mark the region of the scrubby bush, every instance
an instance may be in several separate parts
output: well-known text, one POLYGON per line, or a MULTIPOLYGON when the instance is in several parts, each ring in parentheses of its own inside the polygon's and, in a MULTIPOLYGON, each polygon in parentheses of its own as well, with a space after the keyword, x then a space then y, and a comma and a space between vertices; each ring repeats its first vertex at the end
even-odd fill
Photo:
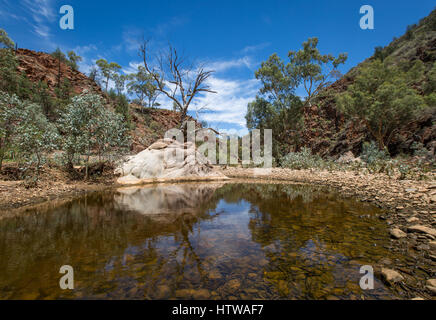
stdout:
POLYGON ((322 158, 317 155, 313 155, 309 148, 302 148, 300 152, 291 152, 282 158, 280 162, 282 167, 299 170, 301 169, 318 168, 323 166, 323 162, 322 158))
POLYGON ((380 150, 377 145, 374 141, 370 141, 372 142, 365 142, 362 147, 362 152, 360 156, 361 160, 362 160, 368 164, 373 164, 378 161, 388 160, 390 157, 388 152, 386 149, 380 150))

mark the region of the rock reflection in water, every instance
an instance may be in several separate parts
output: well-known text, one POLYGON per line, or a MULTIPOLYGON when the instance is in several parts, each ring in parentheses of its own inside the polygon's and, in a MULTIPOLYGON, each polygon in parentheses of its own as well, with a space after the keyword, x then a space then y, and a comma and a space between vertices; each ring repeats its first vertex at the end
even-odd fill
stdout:
POLYGON ((148 187, 136 187, 120 188, 114 198, 116 203, 120 206, 121 209, 134 211, 146 215, 169 215, 174 216, 185 213, 197 213, 202 210, 204 205, 208 203, 216 190, 224 185, 220 183, 196 184, 192 183, 190 184, 173 184, 148 187))
POLYGON ((386 226, 373 214, 378 210, 351 200, 340 199, 323 189, 299 185, 232 183, 195 183, 120 189, 113 193, 93 194, 55 208, 32 210, 25 214, 0 220, 0 299, 106 298, 129 299, 312 299, 395 298, 402 293, 393 292, 376 279, 376 290, 362 291, 359 286, 359 267, 364 264, 374 265, 382 258, 403 259, 390 253, 387 247, 389 240, 386 226), (75 291, 63 291, 59 289, 59 267, 66 264, 73 266, 75 271, 75 291))

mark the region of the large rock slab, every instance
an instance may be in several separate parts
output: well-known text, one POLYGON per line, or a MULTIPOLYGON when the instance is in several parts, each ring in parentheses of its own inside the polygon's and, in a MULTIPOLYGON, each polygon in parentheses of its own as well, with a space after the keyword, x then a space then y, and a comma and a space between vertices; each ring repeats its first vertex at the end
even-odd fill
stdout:
POLYGON ((426 234, 436 237, 436 229, 435 229, 421 225, 416 225, 408 227, 408 232, 414 232, 426 234))
POLYGON ((229 179, 220 172, 213 170, 213 166, 207 158, 196 150, 195 144, 191 142, 181 143, 171 139, 160 139, 154 143, 147 149, 130 158, 116 169, 115 173, 122 176, 116 181, 120 184, 129 185, 142 184, 152 182, 168 181, 187 180, 222 180, 229 179))

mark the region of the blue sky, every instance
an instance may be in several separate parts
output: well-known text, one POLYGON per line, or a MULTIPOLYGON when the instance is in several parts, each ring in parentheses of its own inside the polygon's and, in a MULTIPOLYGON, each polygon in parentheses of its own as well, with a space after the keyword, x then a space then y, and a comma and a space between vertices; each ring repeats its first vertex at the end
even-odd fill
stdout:
MULTIPOLYGON (((308 37, 318 37, 320 52, 336 54, 347 52, 350 58, 340 70, 344 73, 373 53, 374 47, 387 45, 393 37, 402 35, 408 25, 416 23, 435 8, 435 0, 387 0, 379 1, 350 0, 226 1, 195 1, 143 0, 139 1, 91 0, 0 0, 0 28, 4 28, 19 46, 39 51, 51 52, 59 46, 63 51, 74 50, 85 59, 79 67, 86 73, 95 60, 101 58, 118 62, 126 73, 131 72, 140 61, 137 50, 142 35, 152 40, 153 49, 164 47, 169 41, 191 59, 203 62, 216 71, 209 84, 219 93, 200 97, 193 106, 192 111, 205 106, 209 111, 199 116, 208 122, 215 128, 245 131, 245 115, 247 103, 255 97, 259 84, 254 78, 254 72, 269 55, 276 53, 285 59, 289 50, 298 50, 308 37), (68 3, 75 9, 75 30, 61 30, 59 26, 60 6, 68 3), (359 28, 360 7, 366 4, 372 5, 375 13, 375 30, 363 30, 359 28)), ((162 99, 163 107, 171 108, 172 104, 162 99)))

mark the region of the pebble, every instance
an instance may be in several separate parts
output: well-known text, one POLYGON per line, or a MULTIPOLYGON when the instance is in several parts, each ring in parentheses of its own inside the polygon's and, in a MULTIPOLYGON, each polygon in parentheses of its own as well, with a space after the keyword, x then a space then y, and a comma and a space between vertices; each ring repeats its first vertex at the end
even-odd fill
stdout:
POLYGON ((397 239, 403 238, 407 236, 407 234, 401 230, 397 228, 393 228, 395 229, 391 229, 390 232, 391 237, 397 239))
POLYGON ((416 217, 411 217, 410 219, 409 217, 406 221, 409 223, 411 223, 419 221, 420 220, 416 217))

